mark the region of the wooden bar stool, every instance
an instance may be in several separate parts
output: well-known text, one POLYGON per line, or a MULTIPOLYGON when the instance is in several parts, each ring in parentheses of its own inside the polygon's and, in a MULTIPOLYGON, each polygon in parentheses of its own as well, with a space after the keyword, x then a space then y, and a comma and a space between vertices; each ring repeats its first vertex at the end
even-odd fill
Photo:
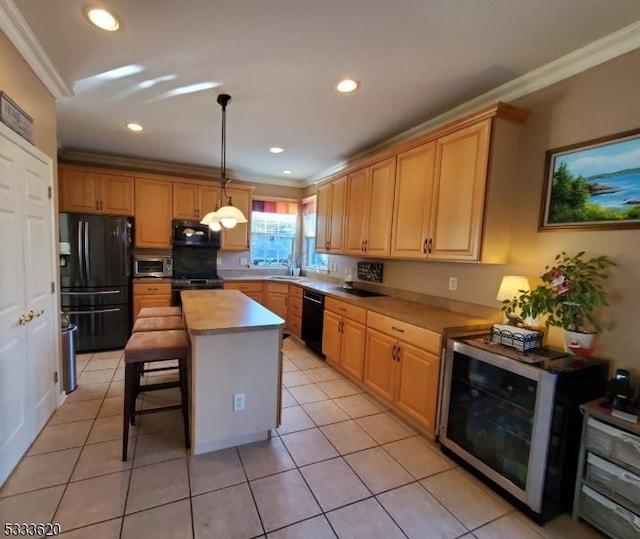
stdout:
POLYGON ((183 414, 185 442, 187 448, 190 448, 190 438, 188 404, 189 399, 188 386, 187 360, 189 351, 189 343, 187 334, 185 330, 167 330, 163 331, 135 332, 126 344, 124 353, 125 363, 125 384, 123 430, 123 447, 122 460, 127 461, 129 424, 135 424, 135 416, 145 414, 177 409, 181 409, 183 414), (152 384, 140 385, 139 367, 148 362, 163 361, 177 359, 179 364, 179 381, 152 384), (150 391, 165 389, 179 386, 181 395, 181 403, 147 410, 136 410, 136 400, 140 393, 150 391))
POLYGON ((180 307, 145 307, 140 310, 137 318, 142 318, 164 316, 182 316, 182 312, 180 307))

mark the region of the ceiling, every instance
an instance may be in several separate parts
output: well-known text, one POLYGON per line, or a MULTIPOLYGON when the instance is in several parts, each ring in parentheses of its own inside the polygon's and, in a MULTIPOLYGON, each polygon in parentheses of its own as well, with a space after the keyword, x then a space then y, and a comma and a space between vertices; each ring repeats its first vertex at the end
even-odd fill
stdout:
POLYGON ((121 30, 109 34, 90 25, 82 15, 83 0, 1 0, 5 4, 13 2, 74 96, 57 100, 58 141, 61 148, 211 167, 220 166, 221 110, 215 99, 220 92, 233 96, 227 108, 227 167, 230 177, 260 182, 302 185, 373 146, 640 20, 640 2, 633 0, 109 0, 102 2, 121 20, 121 30), (346 75, 359 79, 361 87, 350 95, 339 94, 333 86, 346 75), (131 120, 145 125, 145 132, 135 134, 123 128, 131 120), (182 93, 185 88, 205 82, 207 89, 182 93), (267 152, 270 146, 281 146, 286 150, 277 156, 267 152), (281 174, 284 168, 294 171, 290 178, 281 174))

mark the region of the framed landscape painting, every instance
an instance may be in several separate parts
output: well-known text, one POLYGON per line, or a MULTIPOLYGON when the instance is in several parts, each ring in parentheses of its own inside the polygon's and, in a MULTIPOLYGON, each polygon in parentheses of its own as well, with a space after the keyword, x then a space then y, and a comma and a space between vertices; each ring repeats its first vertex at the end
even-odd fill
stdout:
POLYGON ((572 229, 607 229, 640 228, 640 129, 600 139, 546 151, 546 172, 539 230, 572 229))

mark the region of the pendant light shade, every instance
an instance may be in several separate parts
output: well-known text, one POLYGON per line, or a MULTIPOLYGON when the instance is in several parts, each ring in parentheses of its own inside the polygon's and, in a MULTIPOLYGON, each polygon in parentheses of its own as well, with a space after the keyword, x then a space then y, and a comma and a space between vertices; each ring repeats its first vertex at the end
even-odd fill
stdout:
POLYGON ((222 126, 221 149, 221 186, 215 210, 206 214, 200 222, 202 224, 208 225, 212 231, 220 231, 221 227, 228 228, 233 228, 239 223, 248 223, 247 219, 240 209, 233 206, 231 197, 226 194, 226 185, 230 181, 226 176, 226 107, 231 98, 228 94, 219 94, 217 100, 218 104, 222 106, 222 126), (223 194, 226 200, 226 205, 222 206, 223 194))

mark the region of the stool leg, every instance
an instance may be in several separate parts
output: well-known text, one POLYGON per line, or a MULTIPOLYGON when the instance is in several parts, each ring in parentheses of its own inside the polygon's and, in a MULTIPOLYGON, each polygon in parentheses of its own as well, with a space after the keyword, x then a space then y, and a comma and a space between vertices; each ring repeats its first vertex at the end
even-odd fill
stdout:
POLYGON ((136 364, 125 364, 125 383, 123 416, 123 445, 122 460, 127 461, 128 445, 129 422, 133 420, 135 408, 136 390, 136 381, 138 377, 136 364))
POLYGON ((187 358, 181 358, 179 361, 179 371, 180 381, 181 399, 183 418, 184 425, 185 443, 187 448, 191 448, 190 439, 189 416, 189 400, 187 362, 187 358))

